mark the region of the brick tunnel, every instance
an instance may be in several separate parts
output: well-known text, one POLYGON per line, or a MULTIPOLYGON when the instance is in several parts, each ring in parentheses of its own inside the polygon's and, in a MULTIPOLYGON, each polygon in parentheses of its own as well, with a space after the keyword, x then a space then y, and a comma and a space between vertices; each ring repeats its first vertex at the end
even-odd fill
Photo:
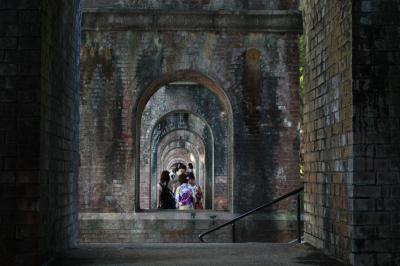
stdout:
MULTIPOLYGON (((399 31, 400 2, 396 0, 356 1, 297 0, 249 1, 206 0, 142 1, 80 0, 42 1, 2 0, 0 4, 0 189, 0 256, 2 265, 48 265, 58 254, 83 244, 104 243, 196 243, 198 234, 304 185, 303 201, 304 241, 342 263, 353 265, 400 265, 400 167, 400 149, 399 31), (203 211, 158 210, 156 204, 159 173, 175 164, 193 162, 198 183, 204 190, 203 211), (304 39, 304 56, 300 48, 304 39)), ((236 224, 236 242, 288 242, 296 237, 296 198, 291 198, 236 224)), ((231 242, 232 228, 226 228, 207 238, 211 242, 231 242)))

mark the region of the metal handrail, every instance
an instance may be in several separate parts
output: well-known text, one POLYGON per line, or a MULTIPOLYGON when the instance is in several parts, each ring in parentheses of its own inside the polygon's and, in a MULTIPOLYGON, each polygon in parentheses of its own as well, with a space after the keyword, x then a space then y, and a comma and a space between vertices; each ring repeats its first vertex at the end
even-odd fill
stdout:
POLYGON ((304 187, 301 187, 288 193, 272 201, 262 205, 239 216, 231 220, 213 228, 203 233, 198 236, 201 242, 204 242, 203 237, 226 226, 230 224, 232 224, 233 235, 232 236, 232 242, 235 242, 235 222, 244 218, 262 209, 273 205, 293 195, 297 194, 297 212, 298 236, 298 240, 299 244, 301 242, 300 223, 300 195, 299 193, 304 190, 304 187))

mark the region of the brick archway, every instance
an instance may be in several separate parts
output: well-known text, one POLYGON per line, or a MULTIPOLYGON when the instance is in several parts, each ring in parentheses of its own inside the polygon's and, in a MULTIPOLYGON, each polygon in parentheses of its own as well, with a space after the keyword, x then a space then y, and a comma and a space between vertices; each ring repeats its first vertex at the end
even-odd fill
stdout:
MULTIPOLYGON (((95 228, 90 225, 111 212, 133 214, 132 219, 139 217, 134 223, 146 222, 142 219, 151 212, 139 213, 138 188, 141 162, 151 159, 138 145, 144 138, 139 133, 151 129, 149 125, 156 120, 155 116, 147 121, 145 127, 140 124, 140 117, 147 117, 146 105, 165 87, 182 82, 199 84, 224 106, 215 108, 215 101, 200 106, 209 113, 218 113, 220 117, 229 121, 228 134, 218 136, 229 141, 229 163, 228 167, 218 165, 214 168, 217 191, 224 187, 231 187, 229 202, 218 201, 219 206, 226 206, 231 213, 215 211, 218 215, 228 216, 246 211, 259 205, 298 186, 298 153, 297 41, 301 26, 299 13, 283 9, 279 13, 238 10, 229 14, 211 11, 195 13, 202 19, 194 21, 192 11, 179 13, 167 11, 166 15, 183 19, 184 23, 161 25, 156 20, 149 28, 142 25, 133 25, 138 13, 147 18, 156 18, 159 14, 154 10, 137 10, 133 9, 122 14, 112 9, 106 11, 92 10, 86 13, 82 45, 82 95, 86 101, 81 108, 83 114, 82 121, 89 121, 84 127, 90 140, 82 145, 84 162, 83 183, 89 188, 82 195, 88 194, 89 202, 82 209, 80 216, 91 221, 84 224, 82 238, 94 236, 102 227, 95 228), (192 27, 201 21, 210 21, 203 27, 192 27), (234 178, 234 183, 227 178, 227 173, 234 178), (100 213, 96 218, 90 212, 100 213), (115 25, 119 31, 112 30, 115 25), (224 109, 220 112, 210 111, 224 109)), ((262 223, 276 228, 280 235, 291 233, 291 210, 284 211, 284 215, 278 214, 278 209, 272 216, 262 217, 262 223), (276 217, 289 223, 282 231, 277 226, 276 217)), ((249 240, 256 236, 248 230, 240 238, 249 240)), ((139 235, 128 233, 125 237, 139 241, 139 235)), ((156 107, 157 116, 171 109, 156 107)), ((257 228, 262 226, 255 221, 249 228, 257 228)), ((170 240, 168 232, 156 231, 170 240)), ((111 239, 114 235, 110 233, 103 239, 111 239)), ((271 236, 261 237, 270 240, 271 236)))
MULTIPOLYGON (((202 86, 206 89, 212 92, 222 105, 224 111, 222 115, 227 118, 227 126, 226 130, 227 136, 227 149, 226 156, 227 162, 226 166, 227 170, 227 180, 228 188, 226 199, 219 199, 220 206, 225 206, 222 202, 226 202, 226 207, 222 207, 223 209, 232 210, 233 198, 232 199, 233 187, 233 126, 233 117, 231 103, 224 91, 219 85, 208 77, 198 72, 189 70, 183 70, 170 74, 165 74, 158 79, 150 83, 144 91, 137 103, 136 114, 136 142, 140 144, 141 132, 141 123, 142 115, 146 105, 154 94, 162 87, 168 84, 176 82, 190 82, 198 84, 202 86)), ((135 190, 140 192, 141 169, 136 169, 135 190)), ((141 149, 142 149, 141 145, 136 145, 136 165, 141 165, 140 160, 141 149)), ((136 197, 135 206, 136 210, 140 210, 140 193, 135 193, 136 197)), ((209 185, 209 190, 210 192, 213 185, 209 185)), ((175 113, 180 110, 174 110, 175 113)))

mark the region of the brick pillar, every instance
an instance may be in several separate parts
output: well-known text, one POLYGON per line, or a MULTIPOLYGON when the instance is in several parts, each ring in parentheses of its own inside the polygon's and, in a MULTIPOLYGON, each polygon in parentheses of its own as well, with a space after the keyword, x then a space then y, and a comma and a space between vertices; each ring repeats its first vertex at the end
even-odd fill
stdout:
POLYGON ((40 219, 39 214, 40 180, 39 176, 40 124, 40 51, 41 47, 40 40, 39 6, 37 1, 13 1, 1 1, 0 6, 0 139, 0 238, 0 256, 4 265, 22 264, 27 261, 38 263, 40 219))
POLYGON ((356 265, 400 265, 400 128, 400 39, 399 0, 385 1, 384 0, 353 2, 353 99, 354 163, 352 204, 348 207, 353 211, 352 219, 350 223, 352 256, 350 261, 356 265))
POLYGON ((79 82, 78 68, 80 31, 80 1, 27 1, 5 0, 0 2, 0 169, 0 255, 3 265, 38 265, 50 259, 56 252, 77 241, 77 189, 78 135, 77 126, 78 122, 79 82))
POLYGON ((399 223, 400 198, 399 191, 400 139, 398 135, 399 130, 400 100, 398 75, 399 71, 398 55, 399 51, 398 13, 399 1, 341 1, 305 0, 304 20, 306 53, 304 110, 305 184, 305 231, 307 241, 339 259, 354 265, 399 265, 399 223))
POLYGON ((303 139, 305 152, 304 156, 305 164, 305 188, 304 205, 306 214, 305 219, 305 232, 306 240, 316 247, 324 249, 327 253, 347 261, 350 254, 348 224, 352 214, 348 208, 352 179, 352 100, 351 87, 352 83, 351 54, 351 4, 346 1, 318 1, 310 0, 305 3, 304 21, 305 45, 306 50, 305 67, 304 118, 304 134, 303 139))

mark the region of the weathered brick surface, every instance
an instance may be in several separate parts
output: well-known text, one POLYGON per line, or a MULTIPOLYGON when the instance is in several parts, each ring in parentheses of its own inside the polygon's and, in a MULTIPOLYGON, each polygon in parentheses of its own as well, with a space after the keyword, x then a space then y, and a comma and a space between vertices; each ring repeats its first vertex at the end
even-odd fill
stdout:
POLYGON ((77 240, 77 163, 78 141, 77 137, 78 107, 78 55, 80 23, 80 1, 66 1, 54 3, 50 1, 22 1, 6 0, 0 2, 0 187, 0 256, 2 265, 37 265, 51 258, 56 250, 60 250, 77 240), (69 36, 68 40, 60 37, 69 36))
MULTIPOLYGON (((195 139, 191 138, 187 140, 192 142, 195 148, 195 153, 202 144, 205 148, 203 160, 207 169, 206 177, 201 177, 207 179, 207 187, 201 186, 207 191, 204 196, 208 199, 206 204, 208 209, 228 210, 229 194, 228 181, 223 184, 216 179, 212 180, 213 172, 212 168, 214 163, 214 175, 227 178, 228 174, 228 157, 227 137, 228 123, 225 115, 220 115, 228 112, 216 96, 209 90, 203 86, 193 85, 170 85, 157 91, 151 98, 147 104, 143 112, 141 124, 141 146, 140 150, 141 158, 141 172, 140 207, 144 209, 149 209, 148 195, 150 187, 153 193, 151 196, 151 207, 155 208, 155 196, 156 186, 160 172, 165 169, 156 168, 157 158, 159 157, 158 148, 161 142, 170 134, 176 135, 176 130, 183 130, 191 132, 199 137, 195 139), (143 181, 150 180, 151 176, 151 184, 143 181), (214 196, 214 204, 210 201, 214 196), (220 192, 216 191, 217 187, 220 192)), ((199 160, 195 160, 195 165, 200 165, 199 160)), ((184 163, 191 161, 189 157, 184 163)))
POLYGON ((95 8, 100 7, 127 7, 144 9, 142 8, 163 9, 191 9, 216 10, 214 9, 230 10, 251 9, 255 10, 266 9, 270 10, 279 9, 292 9, 297 10, 299 0, 270 0, 266 1, 256 0, 234 0, 236 1, 228 0, 174 0, 170 1, 150 0, 138 0, 134 1, 130 0, 124 0, 116 2, 115 0, 86 0, 84 4, 87 8, 91 7, 95 8))
POLYGON ((353 215, 351 223, 353 231, 351 244, 353 253, 352 259, 354 263, 369 255, 371 265, 396 265, 400 263, 400 253, 398 246, 400 237, 399 230, 400 196, 398 192, 400 188, 400 140, 398 136, 400 128, 399 120, 400 116, 400 81, 399 77, 400 67, 399 58, 400 44, 399 21, 400 1, 396 0, 388 1, 355 1, 353 9, 353 75, 354 143, 353 206, 353 215))
MULTIPOLYGON (((196 82, 210 90, 222 105, 223 110, 198 96, 199 104, 176 104, 168 106, 169 101, 166 97, 151 111, 161 115, 163 110, 171 111, 175 110, 199 113, 210 123, 214 137, 220 135, 221 141, 214 142, 215 160, 214 169, 214 208, 219 209, 240 212, 253 208, 277 196, 290 191, 299 185, 298 166, 299 137, 298 58, 298 32, 230 32, 222 30, 202 32, 179 30, 179 26, 171 31, 122 30, 114 31, 101 27, 96 31, 84 23, 81 52, 81 151, 82 155, 80 180, 81 212, 121 212, 120 205, 127 212, 150 205, 148 198, 139 197, 142 191, 151 191, 150 168, 147 161, 152 157, 141 147, 139 154, 137 147, 141 141, 150 141, 140 134, 150 134, 152 127, 143 125, 142 132, 137 131, 144 107, 151 95, 159 89, 155 84, 165 85, 168 81, 189 81, 196 82), (113 186, 112 175, 126 192, 124 196, 113 197, 114 201, 110 201, 113 186), (215 127, 218 122, 224 131, 215 127)), ((118 21, 118 12, 99 10, 112 21, 118 21)), ((91 23, 96 12, 92 10, 84 14, 84 22, 91 23)), ((287 201, 280 206, 293 208, 293 201, 287 201)))
MULTIPOLYGON (((212 208, 213 195, 212 190, 212 180, 206 177, 212 176, 212 166, 209 162, 213 156, 211 148, 211 145, 205 146, 204 140, 197 134, 182 129, 178 130, 172 131, 159 142, 157 154, 153 156, 157 158, 157 174, 164 169, 170 169, 169 165, 171 165, 177 162, 181 162, 185 163, 192 160, 189 154, 183 154, 179 152, 175 154, 176 148, 185 147, 186 152, 190 152, 195 155, 194 171, 197 184, 199 184, 203 191, 203 205, 207 210, 212 208), (185 158, 184 160, 180 160, 180 158, 185 158)), ((153 188, 156 182, 153 178, 151 187, 153 188)))
POLYGON ((399 1, 310 1, 305 2, 304 22, 306 41, 306 57, 305 128, 304 141, 306 149, 305 158, 306 193, 305 198, 306 222, 306 239, 314 245, 339 258, 354 265, 397 265, 399 261, 398 241, 399 185, 399 122, 399 94, 398 65, 399 38, 398 27, 399 1))
MULTIPOLYGON (((152 198, 152 208, 155 208, 155 200, 156 186, 159 177, 159 173, 168 168, 162 168, 156 167, 157 160, 170 160, 165 163, 170 164, 184 154, 180 152, 176 153, 177 149, 173 149, 168 152, 163 154, 169 158, 163 157, 160 145, 169 144, 165 141, 171 140, 178 143, 178 148, 180 147, 179 142, 185 142, 187 147, 192 147, 192 154, 197 154, 203 145, 203 156, 208 162, 212 162, 213 150, 212 134, 210 129, 206 123, 198 117, 192 114, 186 113, 171 113, 166 115, 154 125, 153 136, 148 138, 152 140, 147 146, 143 144, 142 154, 147 151, 151 151, 150 157, 151 159, 149 163, 143 162, 141 165, 141 169, 150 169, 150 176, 145 174, 145 170, 141 173, 141 180, 146 181, 151 179, 152 198)), ((228 189, 225 189, 225 194, 222 195, 210 190, 213 185, 217 185, 214 179, 212 181, 212 166, 208 165, 207 169, 209 170, 207 179, 208 183, 206 188, 211 195, 217 197, 223 196, 226 200, 228 189)), ((140 188, 140 204, 146 208, 150 208, 142 203, 142 199, 150 194, 148 190, 140 188)), ((220 156, 222 160, 214 160, 218 163, 226 163, 226 158, 224 154, 220 156)), ((189 152, 186 159, 181 161, 186 164, 192 160, 189 152)), ((211 208, 213 202, 207 202, 207 208, 211 208)), ((193 162, 195 165, 199 164, 196 158, 193 162)), ((203 175, 202 179, 206 178, 203 175)))
MULTIPOLYGON (((305 181, 306 239, 312 244, 341 259, 356 265, 399 265, 399 228, 399 161, 399 65, 398 0, 358 1, 305 0, 304 24, 306 36, 305 149, 305 181)), ((82 180, 94 194, 110 190, 133 209, 135 197, 136 132, 135 105, 150 81, 180 70, 196 71, 215 82, 228 98, 232 108, 233 146, 231 177, 233 201, 231 209, 239 212, 288 190, 297 184, 297 158, 292 157, 298 150, 296 127, 298 121, 297 70, 297 37, 295 33, 261 33, 255 30, 251 32, 133 32, 85 32, 82 58, 84 62, 81 103, 92 108, 93 121, 101 125, 83 130, 86 137, 94 134, 94 155, 106 144, 116 147, 109 158, 116 163, 112 170, 99 164, 82 180), (104 180, 105 173, 115 170, 125 173, 121 180, 91 188, 90 178, 104 180), (264 189, 268 196, 254 197, 254 186, 264 189), (122 193, 129 186, 130 194, 122 193)), ((51 258, 56 252, 74 244, 77 239, 78 91, 78 57, 80 18, 80 1, 57 1, 43 0, 23 1, 5 0, 0 2, 0 196, 0 254, 3 264, 38 264, 51 258)), ((177 235, 140 235, 145 230, 161 228, 165 223, 158 221, 110 219, 94 215, 91 219, 81 219, 82 238, 86 241, 130 241, 137 236, 140 241, 170 240, 180 234, 189 242, 198 231, 185 231, 188 227, 196 230, 211 226, 213 222, 206 219, 194 223, 189 219, 175 222, 177 235)), ((168 8, 174 5, 180 9, 295 9, 298 1, 283 0, 265 1, 182 0, 178 1, 119 1, 121 6, 141 8, 168 8)), ((265 219, 269 228, 280 228, 284 231, 292 226, 290 215, 281 219, 265 219)), ((248 220, 238 227, 238 236, 245 231, 266 225, 256 220, 248 220)), ((107 196, 87 207, 100 206, 99 212, 113 212, 115 208, 107 209, 107 196)), ((111 1, 105 0, 86 1, 88 6, 98 5, 109 6, 111 1)), ((227 176, 219 175, 214 178, 222 183, 229 182, 227 176)), ((218 239, 229 237, 229 232, 224 231, 218 239)))
MULTIPOLYGON (((165 211, 157 213, 153 212, 131 213, 120 214, 116 213, 80 213, 80 229, 81 243, 149 243, 172 242, 199 242, 198 235, 215 226, 217 226, 233 218, 235 215, 224 212, 184 212, 165 211)), ((284 211, 273 214, 257 214, 253 217, 246 218, 236 223, 235 234, 235 238, 237 242, 286 242, 293 240, 296 236, 296 223, 295 216, 284 211)), ((232 242, 232 226, 227 227, 208 235, 205 238, 207 242, 232 242)))
POLYGON ((24 259, 38 263, 39 256, 38 234, 40 225, 39 220, 39 201, 40 189, 39 168, 40 104, 40 72, 37 67, 40 63, 40 23, 33 24, 28 20, 37 18, 39 13, 37 2, 33 5, 18 3, 22 1, 1 1, 0 6, 0 153, 0 231, 0 257, 5 265, 24 263, 24 259), (25 46, 29 39, 32 40, 32 46, 25 46))
POLYGON ((79 0, 57 2, 49 0, 44 0, 42 4, 42 31, 41 74, 42 78, 41 97, 41 165, 40 169, 41 187, 40 203, 41 209, 41 248, 44 253, 44 260, 49 259, 63 249, 76 245, 78 238, 78 180, 79 158, 79 58, 81 11, 81 1, 79 0))
MULTIPOLYGON (((107 183, 108 168, 112 167, 124 184, 131 184, 135 155, 135 125, 131 123, 136 118, 135 105, 148 83, 159 78, 162 73, 174 73, 180 70, 194 69, 209 76, 218 83, 228 96, 233 110, 234 138, 235 143, 230 144, 234 149, 235 161, 241 163, 234 163, 235 181, 235 201, 233 209, 244 210, 254 207, 274 196, 288 191, 298 184, 298 143, 297 128, 299 116, 298 107, 297 82, 290 77, 297 74, 295 57, 286 58, 297 51, 297 39, 295 34, 282 35, 274 34, 247 34, 168 32, 153 33, 131 32, 96 32, 84 31, 81 53, 82 96, 81 150, 85 155, 82 159, 82 168, 86 174, 81 176, 82 195, 89 192, 93 200, 81 210, 93 208, 106 211, 104 192, 110 188, 111 183, 107 183), (244 111, 240 91, 245 90, 242 84, 243 53, 250 47, 258 47, 261 52, 263 76, 260 82, 260 94, 262 102, 257 108, 260 115, 260 121, 250 120, 246 124, 242 122, 244 111), (262 193, 255 193, 256 184, 263 186, 262 193), (259 129, 254 132, 246 128, 251 124, 259 129)), ((121 205, 130 204, 132 210, 134 202, 128 197, 123 200, 121 205)))
MULTIPOLYGON (((304 131, 303 140, 305 152, 304 156, 305 184, 304 206, 305 212, 305 232, 306 240, 316 247, 322 248, 327 252, 336 257, 347 261, 351 250, 348 225, 351 218, 351 211, 349 207, 351 201, 349 192, 352 191, 353 169, 352 146, 353 142, 352 73, 352 38, 351 34, 352 18, 352 8, 351 1, 337 1, 309 0, 305 3, 305 12, 303 13, 306 55, 305 60, 304 122, 304 131)), ((359 204, 369 204, 360 202, 359 204)))

